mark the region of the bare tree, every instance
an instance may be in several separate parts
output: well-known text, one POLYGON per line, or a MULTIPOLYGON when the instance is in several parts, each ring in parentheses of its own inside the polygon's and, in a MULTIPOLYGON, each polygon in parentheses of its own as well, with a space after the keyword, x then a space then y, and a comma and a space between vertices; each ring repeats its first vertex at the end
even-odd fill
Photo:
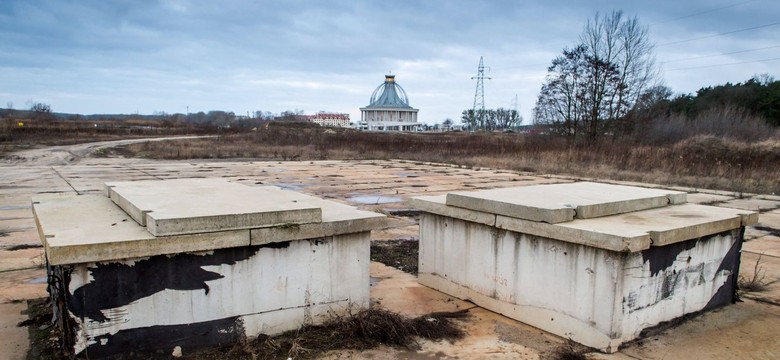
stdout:
POLYGON ((647 28, 640 25, 637 18, 626 18, 620 10, 608 14, 600 15, 588 20, 580 37, 580 45, 571 50, 564 50, 563 55, 556 58, 548 69, 548 75, 540 93, 534 113, 536 122, 562 127, 561 133, 571 136, 583 133, 593 138, 609 131, 609 126, 625 116, 647 90, 659 83, 659 73, 655 64, 654 47, 650 41, 647 28))

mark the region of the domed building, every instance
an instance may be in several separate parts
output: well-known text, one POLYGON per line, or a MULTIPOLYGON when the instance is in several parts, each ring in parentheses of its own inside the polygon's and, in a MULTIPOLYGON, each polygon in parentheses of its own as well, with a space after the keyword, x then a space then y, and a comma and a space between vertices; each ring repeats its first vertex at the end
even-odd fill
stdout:
POLYGON ((371 97, 369 105, 361 109, 361 117, 360 128, 364 130, 381 131, 416 131, 421 124, 417 123, 417 114, 419 110, 412 108, 409 104, 407 94, 400 85, 396 83, 394 75, 386 75, 385 82, 377 87, 371 97))

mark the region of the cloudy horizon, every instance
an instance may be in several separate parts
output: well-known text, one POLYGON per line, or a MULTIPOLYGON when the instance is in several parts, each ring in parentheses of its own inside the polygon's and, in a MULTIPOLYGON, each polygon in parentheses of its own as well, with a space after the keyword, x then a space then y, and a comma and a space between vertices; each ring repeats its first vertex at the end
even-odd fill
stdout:
POLYGON ((741 82, 763 72, 776 76, 780 55, 780 3, 768 0, 734 1, 688 1, 623 2, 614 0, 579 2, 557 0, 520 2, 403 1, 399 2, 327 1, 108 1, 7 0, 0 3, 0 107, 28 108, 34 102, 48 103, 55 112, 91 114, 100 113, 179 113, 215 110, 232 111, 239 115, 260 110, 277 113, 297 109, 310 113, 321 111, 349 113, 352 121, 359 121, 359 108, 367 105, 372 92, 391 71, 409 96, 411 106, 420 109, 419 120, 432 125, 448 118, 459 121, 461 111, 473 106, 478 59, 483 56, 490 79, 485 82, 485 103, 488 108, 512 108, 515 98, 526 123, 531 121, 531 111, 550 62, 563 48, 574 46, 586 20, 597 14, 620 10, 648 26, 664 82, 676 93, 693 93, 702 87, 741 82))

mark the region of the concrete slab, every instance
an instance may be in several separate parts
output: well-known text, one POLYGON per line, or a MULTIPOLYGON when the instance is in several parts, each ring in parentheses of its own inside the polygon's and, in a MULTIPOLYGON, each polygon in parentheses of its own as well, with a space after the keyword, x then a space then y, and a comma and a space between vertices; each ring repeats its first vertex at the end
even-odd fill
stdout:
POLYGON ((717 205, 719 206, 749 210, 754 211, 767 211, 776 209, 780 208, 780 201, 763 199, 755 198, 744 198, 742 199, 735 199, 723 202, 717 205))
POLYGON ((686 196, 689 203, 710 205, 710 204, 717 203, 725 201, 731 200, 734 198, 732 196, 728 196, 715 194, 705 193, 690 193, 686 196))
POLYGON ((47 277, 44 269, 26 269, 22 270, 10 271, 0 273, 0 303, 7 303, 39 298, 47 296, 46 285, 47 277))
POLYGON ((447 195, 437 195, 435 196, 424 196, 411 198, 407 204, 412 207, 422 211, 456 218, 490 226, 496 226, 496 215, 486 212, 471 210, 459 207, 446 205, 447 195))
POLYGON ((387 223, 386 216, 375 212, 363 211, 350 206, 331 201, 324 200, 303 194, 293 193, 288 196, 299 203, 310 205, 322 209, 322 222, 301 224, 286 224, 281 226, 267 227, 251 229, 250 234, 251 245, 261 245, 273 242, 310 239, 343 234, 367 231, 385 227, 387 223))
POLYGON ((570 223, 558 224, 558 226, 598 233, 624 233, 643 232, 649 234, 652 241, 652 246, 662 246, 686 240, 693 239, 753 224, 757 221, 757 214, 749 211, 694 204, 679 205, 593 219, 577 220, 570 223))
POLYGON ((148 231, 155 236, 190 234, 218 231, 244 229, 287 224, 301 224, 318 222, 322 220, 321 210, 316 207, 300 203, 290 197, 291 192, 281 190, 274 187, 252 187, 217 178, 207 179, 183 179, 106 183, 107 192, 113 201, 129 214, 136 222, 147 227, 148 231), (219 196, 207 196, 211 194, 219 194, 219 196))
POLYGON ((780 307, 758 303, 749 299, 724 308, 706 313, 685 322, 675 327, 624 348, 620 351, 634 359, 725 359, 777 359, 780 355, 780 344, 777 340, 777 335, 780 331, 780 307))
MULTIPOLYGON (((358 161, 272 162, 244 162, 212 160, 166 161, 139 159, 89 158, 76 165, 61 166, 58 170, 71 169, 60 178, 50 167, 25 164, 0 164, 0 182, 4 185, 26 185, 18 188, 0 188, 2 203, 10 196, 14 196, 14 204, 28 205, 30 196, 41 193, 63 192, 75 193, 65 182, 72 176, 80 177, 85 183, 102 183, 107 179, 122 181, 136 178, 135 171, 142 171, 159 178, 176 178, 226 175, 260 181, 276 175, 286 182, 311 185, 301 191, 332 199, 343 199, 352 195, 339 189, 318 185, 360 183, 367 173, 384 179, 379 183, 388 183, 387 179, 400 179, 399 170, 414 164, 380 160, 358 161), (337 178, 326 178, 330 174, 343 175, 337 178), (325 182, 320 179, 340 180, 325 182), (198 172, 201 168, 209 172, 198 172)), ((613 354, 609 355, 589 354, 589 358, 621 359, 628 358, 680 358, 706 357, 717 359, 748 358, 776 358, 780 317, 774 316, 778 308, 746 301, 694 319, 690 326, 649 337, 641 343, 630 344, 621 351, 632 355, 613 354), (747 304, 757 305, 748 316, 742 316, 738 310, 747 304), (641 346, 641 353, 635 350, 641 346)), ((470 337, 477 337, 481 341, 464 340, 449 344, 443 341, 440 348, 423 344, 424 348, 437 351, 421 353, 406 351, 395 356, 396 349, 384 348, 376 353, 391 356, 377 358, 409 358, 452 357, 456 354, 462 358, 521 358, 526 356, 505 351, 508 342, 528 340, 543 333, 539 330, 528 327, 496 314, 492 316, 475 312, 464 323, 470 337)), ((444 305, 458 300, 445 296, 408 296, 423 293, 414 275, 402 282, 394 280, 395 286, 384 288, 382 297, 398 311, 405 309, 417 314, 428 309, 452 310, 444 305), (443 303, 432 305, 426 302, 436 298, 443 303)), ((27 284, 46 275, 41 269, 3 273, 0 282, 0 301, 45 296, 45 284, 27 284)), ((491 177, 493 173, 438 164, 413 167, 424 168, 426 173, 446 175, 443 180, 431 180, 431 186, 441 186, 445 191, 468 190, 462 179, 491 177)), ((0 247, 39 242, 32 221, 27 230, 0 236, 0 247)), ((545 333, 539 342, 525 345, 539 351, 546 346, 560 345, 564 339, 545 333)), ((533 176, 534 183, 569 182, 570 178, 533 176)), ((761 263, 766 264, 767 278, 780 278, 768 257, 764 256, 761 263)), ((746 263, 752 269, 755 254, 744 253, 742 275, 747 274, 746 263)), ((372 356, 372 352, 354 352, 349 355, 335 358, 364 358, 372 356)), ((732 192, 719 192, 721 196, 729 198, 736 195, 732 192)), ((2 323, 15 327, 16 321, 2 319, 2 323)), ((398 182, 399 186, 419 191, 426 188, 415 188, 398 182)), ((403 229, 404 233, 416 233, 411 226, 403 229)), ((516 185, 527 185, 526 181, 518 181, 516 185)), ((387 238, 396 238, 394 234, 386 234, 387 238)), ((693 193, 688 202, 695 202, 693 193)), ((427 292, 439 293, 423 287, 427 292)), ((761 213, 762 224, 766 213, 761 213)), ((2 252, 1 257, 13 252, 2 252)), ((391 279, 382 279, 380 285, 391 279)), ((768 196, 766 200, 778 200, 768 196)))
POLYGON ((528 220, 555 223, 567 222, 575 218, 586 219, 641 210, 661 207, 671 204, 685 203, 685 193, 674 191, 585 182, 577 183, 545 185, 488 190, 473 192, 454 192, 447 195, 447 205, 528 220))
POLYGON ((246 246, 250 244, 249 230, 236 230, 214 233, 181 235, 177 236, 156 237, 134 221, 109 199, 101 195, 65 195, 33 198, 33 203, 39 226, 39 235, 43 242, 50 264, 55 265, 116 260, 166 254, 212 250, 229 247, 246 246))
POLYGON ((423 211, 497 227, 503 229, 616 251, 626 251, 633 252, 646 249, 650 246, 660 246, 712 234, 755 223, 758 215, 749 211, 691 204, 686 204, 590 219, 578 219, 568 222, 554 224, 480 212, 447 205, 444 195, 412 198, 409 203, 414 207, 423 211))
POLYGON ((17 302, 19 303, 0 304, 0 349, 2 349, 4 359, 11 360, 23 360, 28 358, 27 354, 29 347, 28 331, 27 327, 19 327, 15 325, 27 319, 27 315, 23 315, 22 312, 27 310, 27 306, 26 302, 17 302))
POLYGON ((767 235, 763 237, 748 241, 744 243, 742 248, 744 252, 751 252, 751 253, 767 255, 775 257, 780 258, 780 236, 767 235))

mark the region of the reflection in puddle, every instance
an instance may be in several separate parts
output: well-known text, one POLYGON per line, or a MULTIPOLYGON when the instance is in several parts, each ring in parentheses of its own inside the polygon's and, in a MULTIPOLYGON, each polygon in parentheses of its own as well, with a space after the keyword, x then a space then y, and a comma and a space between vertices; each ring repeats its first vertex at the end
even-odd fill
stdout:
POLYGON ((40 277, 32 279, 26 282, 29 284, 43 284, 47 282, 47 278, 45 275, 44 277, 40 277))
POLYGON ((390 203, 401 202, 404 200, 398 197, 380 196, 356 196, 354 197, 347 198, 348 201, 356 203, 365 204, 381 204, 390 203))
POLYGON ((0 206, 0 210, 12 210, 25 209, 29 209, 30 207, 30 205, 23 205, 17 206, 11 205, 7 205, 5 206, 0 206))

